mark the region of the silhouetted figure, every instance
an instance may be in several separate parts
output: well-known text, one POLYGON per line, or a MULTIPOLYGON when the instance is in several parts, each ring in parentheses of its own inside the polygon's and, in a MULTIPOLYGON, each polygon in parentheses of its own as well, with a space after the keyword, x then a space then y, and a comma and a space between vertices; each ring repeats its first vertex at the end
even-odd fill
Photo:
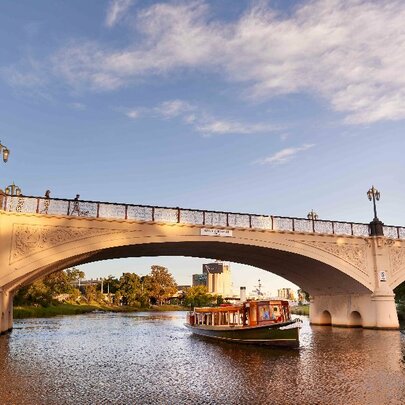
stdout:
POLYGON ((50 190, 46 190, 45 195, 44 203, 44 207, 41 211, 40 213, 48 214, 48 211, 50 203, 50 190))
POLYGON ((78 193, 73 201, 73 207, 71 213, 71 215, 76 215, 80 216, 80 212, 79 201, 80 196, 78 193))

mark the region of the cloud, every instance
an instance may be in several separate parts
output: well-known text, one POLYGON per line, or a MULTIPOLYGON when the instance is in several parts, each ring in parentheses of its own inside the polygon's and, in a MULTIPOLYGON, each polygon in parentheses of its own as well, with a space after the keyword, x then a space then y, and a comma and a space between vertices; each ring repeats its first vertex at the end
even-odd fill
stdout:
POLYGON ((141 116, 142 112, 141 109, 133 109, 131 110, 130 110, 125 113, 129 118, 133 119, 137 119, 141 116))
POLYGON ((199 108, 195 105, 183 100, 176 99, 163 102, 157 106, 149 108, 142 107, 126 110, 125 115, 132 119, 137 119, 146 115, 168 119, 180 118, 185 123, 193 127, 196 131, 206 135, 239 134, 250 134, 264 132, 270 132, 278 130, 280 128, 268 124, 258 123, 245 123, 234 120, 227 120, 214 118, 209 114, 199 108))
POLYGON ((249 134, 263 132, 268 132, 273 131, 277 128, 269 125, 261 124, 248 124, 235 121, 218 120, 218 119, 209 118, 206 120, 201 120, 199 124, 196 127, 197 130, 205 134, 215 135, 218 134, 229 134, 233 133, 242 134, 249 134))
POLYGON ((255 163, 266 164, 277 165, 286 163, 295 157, 299 153, 309 149, 316 145, 313 144, 304 144, 303 146, 294 148, 286 148, 281 150, 270 156, 260 160, 255 163))
POLYGON ((134 0, 111 0, 108 7, 106 17, 105 23, 107 27, 112 27, 124 16, 126 12, 132 4, 134 0))
MULTIPOLYGON (((214 72, 223 77, 228 83, 233 82, 254 100, 263 100, 286 94, 305 93, 326 101, 331 109, 344 115, 346 122, 352 124, 371 123, 384 120, 399 120, 405 118, 405 55, 405 2, 401 0, 312 0, 300 2, 288 15, 279 14, 265 1, 256 2, 234 21, 224 21, 214 16, 209 6, 202 0, 162 3, 138 10, 132 27, 138 35, 133 34, 128 45, 119 49, 105 43, 86 41, 74 41, 55 52, 51 59, 55 75, 61 77, 74 87, 102 91, 112 91, 132 84, 151 76, 164 76, 186 70, 197 72, 214 72)), ((117 0, 110 3, 106 24, 112 27, 129 8, 130 1, 117 0)))
POLYGON ((163 102, 160 106, 154 108, 154 111, 166 118, 172 118, 184 115, 186 113, 194 110, 196 108, 187 102, 180 100, 172 100, 163 102))

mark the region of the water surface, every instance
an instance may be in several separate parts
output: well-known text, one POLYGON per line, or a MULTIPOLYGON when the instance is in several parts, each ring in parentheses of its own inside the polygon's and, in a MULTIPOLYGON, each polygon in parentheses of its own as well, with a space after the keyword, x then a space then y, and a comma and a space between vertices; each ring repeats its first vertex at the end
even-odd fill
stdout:
POLYGON ((0 337, 0 404, 268 404, 405 404, 405 335, 397 331, 381 331, 309 326, 306 317, 301 332, 300 349, 275 349, 216 342, 192 335, 183 325, 185 312, 150 313, 121 314, 102 313, 44 319, 16 320, 11 334, 0 337))

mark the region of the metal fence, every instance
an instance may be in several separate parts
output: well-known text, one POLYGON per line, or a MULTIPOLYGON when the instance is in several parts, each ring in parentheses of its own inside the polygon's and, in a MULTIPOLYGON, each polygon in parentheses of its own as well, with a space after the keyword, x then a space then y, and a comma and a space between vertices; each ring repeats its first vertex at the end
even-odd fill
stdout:
MULTIPOLYGON (((270 230, 341 235, 349 235, 366 237, 370 235, 370 228, 369 224, 322 220, 318 220, 240 213, 209 211, 189 209, 113 203, 77 200, 53 199, 42 197, 12 196, 4 196, 1 206, 2 210, 11 212, 32 213, 51 215, 63 215, 85 217, 144 221, 149 222, 182 223, 186 224, 225 227, 270 230)), ((405 239, 405 227, 389 226, 384 226, 384 236, 395 239, 405 239)))

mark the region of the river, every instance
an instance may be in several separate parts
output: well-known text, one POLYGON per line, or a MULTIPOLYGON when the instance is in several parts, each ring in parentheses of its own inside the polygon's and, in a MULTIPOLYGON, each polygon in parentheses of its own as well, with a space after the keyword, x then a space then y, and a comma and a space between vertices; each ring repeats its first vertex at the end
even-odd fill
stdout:
POLYGON ((0 337, 0 404, 227 404, 405 404, 405 334, 398 331, 381 331, 310 326, 304 316, 299 349, 274 349, 215 342, 194 336, 183 326, 185 312, 143 313, 102 313, 42 319, 15 320, 13 333, 0 337))

